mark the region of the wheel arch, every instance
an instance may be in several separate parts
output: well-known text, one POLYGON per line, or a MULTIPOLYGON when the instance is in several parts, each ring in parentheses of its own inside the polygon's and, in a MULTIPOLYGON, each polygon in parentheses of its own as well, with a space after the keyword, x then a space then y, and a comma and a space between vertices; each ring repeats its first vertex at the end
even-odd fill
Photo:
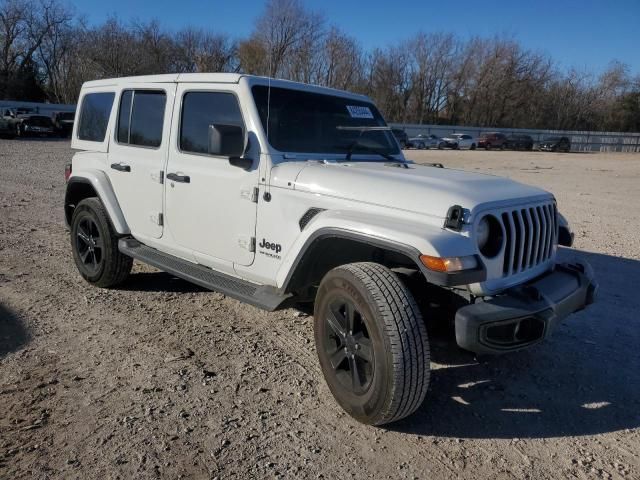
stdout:
POLYGON ((318 283, 328 271, 338 266, 350 263, 371 261, 391 268, 400 267, 414 268, 420 270, 424 270, 419 261, 420 252, 414 247, 390 240, 369 236, 358 232, 337 228, 325 227, 316 231, 308 238, 296 257, 282 285, 281 290, 288 293, 296 292, 318 283))
POLYGON ((106 210, 113 226, 117 233, 122 235, 131 233, 118 202, 110 182, 105 173, 98 170, 90 170, 74 175, 68 180, 65 194, 64 211, 66 224, 70 225, 74 210, 78 203, 86 198, 93 197, 99 198, 106 210))

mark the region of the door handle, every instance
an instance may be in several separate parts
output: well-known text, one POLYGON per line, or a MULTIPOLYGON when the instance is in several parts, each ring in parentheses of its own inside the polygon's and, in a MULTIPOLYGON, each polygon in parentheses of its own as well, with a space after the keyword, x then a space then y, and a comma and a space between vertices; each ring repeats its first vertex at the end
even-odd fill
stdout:
POLYGON ((182 175, 175 173, 170 173, 165 177, 169 180, 182 183, 190 183, 190 176, 186 175, 182 175))
POLYGON ((112 169, 123 172, 129 172, 131 171, 131 167, 128 165, 120 163, 112 163, 111 166, 112 169))

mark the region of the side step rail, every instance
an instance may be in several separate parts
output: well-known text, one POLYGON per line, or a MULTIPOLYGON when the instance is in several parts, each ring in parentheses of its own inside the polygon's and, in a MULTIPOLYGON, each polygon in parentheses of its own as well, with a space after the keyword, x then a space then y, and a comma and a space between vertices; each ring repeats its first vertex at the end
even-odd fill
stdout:
POLYGON ((119 240, 118 247, 122 253, 166 272, 210 290, 216 291, 265 310, 272 311, 277 310, 290 295, 280 295, 274 287, 257 285, 188 261, 147 246, 132 238, 124 238, 119 240))

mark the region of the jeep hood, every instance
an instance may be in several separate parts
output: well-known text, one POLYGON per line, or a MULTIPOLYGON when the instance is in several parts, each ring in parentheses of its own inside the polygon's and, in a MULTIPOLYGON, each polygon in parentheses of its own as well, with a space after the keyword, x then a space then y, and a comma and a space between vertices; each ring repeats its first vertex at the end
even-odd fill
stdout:
POLYGON ((522 203, 537 198, 547 199, 553 196, 544 190, 519 183, 506 178, 458 170, 409 163, 406 168, 396 163, 371 162, 333 163, 307 162, 297 175, 293 186, 296 190, 350 200, 444 218, 452 205, 459 205, 472 211, 478 206, 489 203, 495 204, 496 207, 522 203))

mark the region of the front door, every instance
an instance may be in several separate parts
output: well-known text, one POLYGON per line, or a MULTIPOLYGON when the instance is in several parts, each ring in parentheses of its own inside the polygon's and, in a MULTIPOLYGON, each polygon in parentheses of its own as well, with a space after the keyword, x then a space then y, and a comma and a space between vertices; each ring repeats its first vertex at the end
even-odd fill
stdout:
POLYGON ((160 238, 163 233, 163 167, 166 161, 171 123, 171 113, 176 85, 172 83, 164 84, 140 84, 134 89, 125 89, 120 92, 115 130, 110 142, 109 151, 109 176, 127 223, 133 235, 142 240, 146 238, 160 238))
POLYGON ((197 258, 207 257, 214 263, 218 260, 247 266, 253 262, 254 256, 256 214, 257 208, 255 188, 258 184, 258 161, 248 171, 230 164, 229 158, 209 154, 209 136, 213 124, 242 126, 246 134, 246 127, 234 85, 226 85, 221 89, 216 89, 210 85, 184 84, 177 87, 174 113, 174 120, 177 130, 172 136, 167 169, 165 208, 166 227, 179 247, 193 251, 197 258))

